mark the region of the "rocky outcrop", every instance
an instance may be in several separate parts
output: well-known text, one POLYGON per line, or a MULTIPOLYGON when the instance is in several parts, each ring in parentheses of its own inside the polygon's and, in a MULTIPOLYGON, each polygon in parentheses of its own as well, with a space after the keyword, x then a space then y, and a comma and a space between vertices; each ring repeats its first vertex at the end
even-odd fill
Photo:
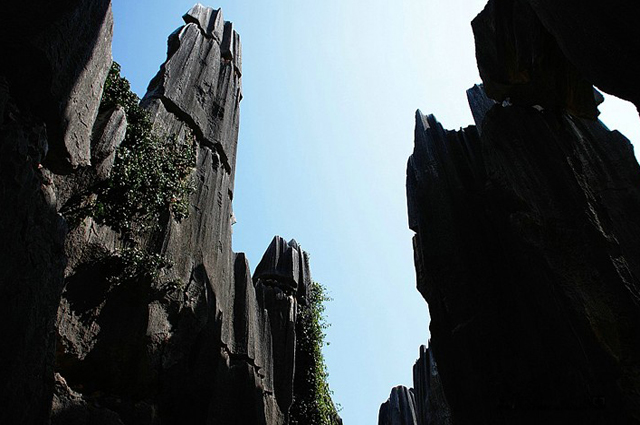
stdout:
POLYGON ((409 389, 403 386, 394 387, 388 400, 380 406, 378 425, 451 425, 451 415, 446 397, 444 393, 432 349, 422 345, 420 349, 420 355, 413 367, 413 388, 409 389))
POLYGON ((3 239, 0 255, 2 262, 0 277, 0 326, 4 338, 0 348, 0 397, 5 407, 0 412, 0 423, 41 424, 47 421, 54 388, 55 319, 63 284, 65 264, 64 245, 67 226, 57 211, 51 168, 63 173, 88 164, 91 151, 91 134, 98 109, 103 82, 111 62, 111 48, 112 16, 109 1, 71 1, 62 5, 39 1, 3 5, 0 17, 0 233, 3 239))
POLYGON ((420 355, 413 367, 413 378, 417 420, 417 425, 451 425, 451 415, 449 406, 443 390, 442 385, 435 358, 433 346, 427 347, 423 345, 420 348, 420 355))
POLYGON ((635 12, 634 6, 622 0, 607 3, 605 11, 599 1, 507 0, 490 0, 485 8, 472 23, 476 41, 476 52, 480 74, 490 97, 501 101, 507 98, 518 104, 540 105, 547 108, 567 109, 575 115, 594 118, 598 114, 596 107, 601 100, 593 96, 591 86, 594 85, 607 92, 640 105, 640 87, 635 76, 640 70, 631 58, 640 48, 637 29, 631 18, 635 12))
POLYGON ((17 13, 11 5, 1 19, 3 58, 0 70, 0 194, 3 206, 0 216, 3 243, 0 293, 4 301, 0 318, 6 340, 0 349, 1 377, 0 397, 10 408, 0 410, 0 423, 51 424, 286 424, 293 399, 298 306, 305 306, 310 279, 308 256, 296 242, 275 237, 252 278, 246 257, 231 250, 232 203, 241 91, 242 59, 240 38, 219 11, 198 4, 184 15, 185 24, 169 36, 167 58, 140 104, 111 65, 110 40, 112 29, 110 2, 76 0, 54 7, 36 2, 19 11, 32 18, 23 25, 5 19, 17 13), (176 161, 189 162, 193 147, 193 167, 188 166, 183 182, 171 181, 172 186, 186 183, 188 215, 173 208, 181 200, 169 197, 161 210, 145 215, 143 205, 106 205, 105 195, 122 169, 122 159, 154 144, 165 143, 162 153, 173 152, 173 145, 187 148, 176 161), (122 223, 107 215, 109 211, 124 215, 122 223), (133 138, 138 136, 145 143, 136 145, 133 138))
MULTIPOLYGON (((407 189, 410 228, 415 231, 414 247, 418 289, 430 305, 432 358, 437 360, 440 389, 428 404, 430 413, 445 414, 453 424, 489 423, 493 424, 640 423, 640 306, 640 169, 628 139, 595 119, 600 99, 592 84, 637 103, 635 80, 624 66, 611 70, 634 50, 622 41, 632 29, 623 3, 603 7, 585 3, 508 0, 492 0, 473 22, 478 64, 484 84, 467 92, 476 125, 457 131, 446 131, 432 115, 416 114, 415 147, 407 168, 407 189)), ((416 392, 417 405, 425 398, 420 388, 416 392)), ((427 423, 438 423, 427 414, 427 423)), ((426 417, 419 407, 419 418, 426 417)))
POLYGON ((389 399, 380 406, 378 425, 418 425, 417 419, 414 393, 412 389, 409 389, 403 386, 397 386, 392 389, 389 399))
POLYGON ((609 131, 601 122, 582 119, 563 112, 509 104, 492 104, 477 86, 468 93, 481 134, 474 126, 458 131, 445 131, 433 116, 416 115, 416 145, 408 166, 407 185, 410 227, 415 231, 414 244, 418 288, 430 305, 432 340, 437 348, 438 365, 443 389, 450 406, 452 423, 633 423, 640 420, 639 388, 640 348, 635 337, 640 331, 640 289, 638 263, 640 244, 640 170, 629 141, 617 131, 609 131))

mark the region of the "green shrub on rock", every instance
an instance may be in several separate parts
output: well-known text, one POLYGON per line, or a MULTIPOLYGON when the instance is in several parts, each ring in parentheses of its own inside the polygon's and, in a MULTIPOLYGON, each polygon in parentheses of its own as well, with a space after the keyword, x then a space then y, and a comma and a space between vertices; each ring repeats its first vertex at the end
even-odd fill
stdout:
POLYGON ((120 75, 120 66, 114 61, 106 81, 100 110, 107 110, 120 104, 126 112, 127 126, 125 138, 116 153, 116 159, 109 179, 97 188, 97 198, 93 204, 90 213, 98 222, 106 224, 115 229, 127 233, 135 227, 144 229, 147 224, 157 220, 162 212, 170 209, 175 219, 180 220, 188 215, 189 197, 193 190, 190 178, 195 163, 195 138, 190 132, 183 142, 174 136, 162 137, 154 133, 151 121, 148 114, 139 104, 139 98, 131 91, 129 82, 120 75))
POLYGON ((328 375, 322 349, 325 345, 325 329, 329 326, 324 315, 325 307, 324 303, 332 299, 326 295, 326 289, 319 283, 313 281, 309 288, 306 306, 300 306, 296 324, 296 363, 294 389, 294 400, 290 412, 290 424, 295 425, 336 425, 341 423, 334 403, 331 397, 332 393, 328 383, 328 375))

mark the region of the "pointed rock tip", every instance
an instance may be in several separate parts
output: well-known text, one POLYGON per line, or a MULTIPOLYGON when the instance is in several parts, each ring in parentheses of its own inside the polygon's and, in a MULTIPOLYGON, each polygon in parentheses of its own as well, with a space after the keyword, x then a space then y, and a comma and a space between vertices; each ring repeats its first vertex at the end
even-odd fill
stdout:
POLYGON ((416 129, 426 131, 439 123, 433 114, 430 114, 426 116, 418 109, 416 112, 416 129))
POLYGON ((299 250, 300 246, 295 239, 292 238, 288 243, 289 246, 297 250, 298 248, 299 250))

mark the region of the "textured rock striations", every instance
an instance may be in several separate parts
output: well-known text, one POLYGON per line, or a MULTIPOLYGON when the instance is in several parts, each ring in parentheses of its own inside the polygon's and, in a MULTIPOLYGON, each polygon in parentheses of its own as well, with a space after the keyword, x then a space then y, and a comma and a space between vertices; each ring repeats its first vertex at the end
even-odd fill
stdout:
POLYGON ((0 345, 0 397, 3 407, 0 411, 0 424, 39 424, 46 423, 51 404, 54 382, 55 319, 62 289, 65 264, 64 247, 66 224, 56 211, 56 197, 52 185, 52 175, 43 165, 64 172, 88 163, 91 150, 90 136, 97 113, 103 82, 111 62, 111 44, 112 20, 110 1, 69 1, 62 5, 39 1, 3 5, 0 21, 0 232, 2 236, 0 278, 0 326, 4 341, 0 345))
POLYGON ((0 423, 41 424, 181 424, 286 424, 294 392, 297 306, 306 304, 307 289, 311 282, 308 257, 296 242, 275 237, 252 278, 246 256, 231 250, 232 203, 241 91, 242 61, 240 38, 219 11, 197 4, 184 17, 185 24, 169 36, 167 58, 141 102, 151 121, 139 110, 100 101, 111 63, 111 2, 75 0, 56 7, 36 1, 21 10, 3 6, 1 33, 3 51, 0 72, 0 229, 3 236, 0 290, 3 304, 0 315, 5 341, 0 349, 0 397, 8 408, 0 409, 0 423), (130 135, 145 129, 151 124, 158 140, 195 148, 195 162, 189 176, 188 216, 181 218, 168 204, 154 224, 131 216, 132 226, 122 228, 100 215, 101 191, 118 168, 119 148, 132 149, 130 135), (33 19, 24 23, 6 20, 19 12, 33 19))
POLYGON ((479 70, 489 96, 501 101, 508 98, 514 103, 545 106, 549 108, 566 109, 579 116, 595 118, 598 113, 595 105, 601 101, 592 95, 592 84, 607 92, 640 105, 640 84, 636 78, 640 69, 633 57, 640 48, 637 26, 632 18, 637 12, 634 3, 622 0, 614 0, 603 6, 601 2, 590 0, 584 1, 572 0, 559 2, 551 0, 490 0, 484 10, 473 20, 472 24, 476 40, 476 50, 479 70))
POLYGON ((450 411, 443 391, 440 378, 433 354, 433 350, 422 345, 420 349, 420 355, 413 368, 413 388, 409 389, 403 386, 393 388, 389 399, 380 406, 378 425, 451 425, 450 411))
MULTIPOLYGON (((416 115, 415 148, 408 164, 407 183, 410 228, 415 231, 414 246, 418 288, 430 306, 432 348, 428 352, 438 368, 442 392, 448 404, 440 406, 454 424, 493 424, 640 423, 640 223, 640 170, 629 141, 617 131, 610 131, 601 122, 578 117, 595 117, 598 100, 590 83, 601 84, 599 76, 586 72, 571 53, 572 35, 548 24, 566 3, 550 6, 543 1, 492 1, 474 21, 479 66, 488 95, 501 103, 489 99, 480 85, 467 92, 476 125, 457 131, 446 131, 433 116, 416 115)), ((619 79, 615 84, 633 100, 634 80, 619 79)), ((583 48, 578 54, 585 58, 591 51, 583 48)), ((603 47, 599 45, 593 54, 595 59, 603 47)), ((613 6, 608 12, 621 12, 613 6)), ((615 15, 624 23, 625 16, 615 15)))
POLYGON ((378 425, 418 425, 417 418, 414 391, 403 386, 397 386, 392 389, 389 399, 380 406, 378 425))

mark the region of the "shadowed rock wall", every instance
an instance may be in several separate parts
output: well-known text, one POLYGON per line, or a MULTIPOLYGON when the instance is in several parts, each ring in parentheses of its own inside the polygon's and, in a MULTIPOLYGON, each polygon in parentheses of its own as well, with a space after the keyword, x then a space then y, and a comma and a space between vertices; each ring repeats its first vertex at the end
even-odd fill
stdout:
POLYGON ((403 386, 393 387, 389 399, 380 406, 378 421, 379 425, 451 425, 451 415, 446 398, 443 391, 441 382, 434 356, 432 347, 428 348, 422 344, 420 348, 420 355, 413 366, 413 388, 409 389, 403 386))
POLYGON ((595 119, 601 98, 591 84, 637 103, 637 82, 624 64, 635 51, 630 5, 539 1, 491 0, 473 23, 478 64, 484 84, 467 91, 475 125, 456 131, 445 130, 432 115, 416 114, 415 147, 407 167, 407 191, 410 228, 415 231, 414 244, 417 287, 430 306, 432 348, 429 353, 437 367, 442 398, 423 396, 427 375, 414 368, 417 423, 441 423, 443 415, 454 424, 493 424, 640 423, 640 261, 640 169, 628 139, 595 119))
POLYGON ((94 209, 81 209, 100 198, 98 190, 111 177, 120 144, 126 142, 130 130, 148 118, 137 116, 130 123, 128 106, 101 107, 102 90, 111 64, 111 2, 74 0, 55 6, 31 3, 27 7, 3 6, 1 33, 3 50, 0 71, 0 193, 2 204, 0 223, 3 237, 0 291, 3 301, 0 317, 6 339, 0 350, 1 377, 0 398, 10 407, 0 410, 0 423, 51 424, 286 424, 294 392, 297 305, 305 305, 310 276, 308 257, 296 242, 275 237, 252 278, 246 257, 231 250, 232 202, 241 95, 242 51, 239 36, 220 11, 197 4, 184 15, 185 24, 169 36, 167 57, 140 104, 148 113, 157 138, 183 146, 195 145, 195 163, 188 178, 192 186, 187 217, 180 219, 168 205, 153 224, 135 220, 126 230, 96 217, 94 209), (7 18, 26 12, 32 19, 23 25, 7 18))
POLYGON ((103 83, 111 62, 112 15, 109 1, 72 1, 54 5, 40 1, 2 5, 0 16, 0 232, 2 236, 0 276, 0 327, 3 339, 0 349, 0 394, 4 407, 0 411, 0 423, 40 424, 46 422, 51 404, 54 381, 55 319, 62 289, 65 264, 64 243, 67 226, 57 213, 55 192, 51 188, 51 174, 46 168, 67 172, 87 163, 90 151, 90 136, 97 113, 103 83))
POLYGON ((477 125, 458 131, 445 131, 433 116, 416 115, 416 145, 408 166, 407 185, 410 227, 416 232, 414 243, 418 288, 429 304, 432 322, 430 328, 443 388, 450 407, 453 423, 521 424, 526 423, 634 423, 640 420, 640 347, 636 336, 640 331, 640 288, 638 263, 640 244, 640 170, 629 141, 617 131, 609 131, 601 122, 578 118, 558 109, 493 103, 478 86, 467 92, 477 125))

